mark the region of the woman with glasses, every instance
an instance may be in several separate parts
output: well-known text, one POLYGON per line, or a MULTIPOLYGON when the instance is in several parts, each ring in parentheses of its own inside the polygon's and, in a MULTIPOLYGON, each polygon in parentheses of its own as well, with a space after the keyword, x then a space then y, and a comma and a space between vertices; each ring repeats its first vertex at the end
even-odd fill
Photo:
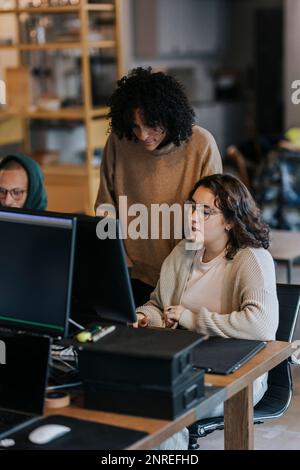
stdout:
POLYGON ((182 240, 163 263, 159 281, 148 302, 137 310, 139 326, 164 326, 168 328, 179 325, 206 335, 264 340, 274 339, 278 323, 278 309, 274 263, 270 253, 266 250, 269 246, 269 228, 260 220, 260 212, 248 190, 238 179, 230 175, 215 174, 204 178, 197 182, 190 195, 192 240, 182 240), (202 247, 198 246, 202 239, 202 247), (200 249, 192 249, 193 245, 200 249))
POLYGON ((44 184, 44 177, 40 166, 31 158, 22 154, 13 154, 3 158, 0 162, 0 207, 9 207, 22 208, 36 210, 45 210, 47 206, 47 196, 44 184))
MULTIPOLYGON (((149 326, 172 328, 179 326, 206 335, 268 341, 274 340, 278 324, 278 307, 274 263, 269 251, 269 228, 260 220, 260 212, 248 190, 238 179, 230 175, 215 174, 204 178, 197 182, 190 195, 191 205, 191 229, 194 239, 181 241, 163 263, 158 283, 149 300, 145 305, 137 308, 138 326, 142 327, 149 326), (190 244, 195 244, 196 250, 190 249, 190 244), (198 248, 199 242, 203 245, 198 248)), ((255 380, 253 399, 254 405, 261 399, 267 388, 267 373, 255 380)), ((220 405, 211 416, 221 416, 224 410, 220 405)))

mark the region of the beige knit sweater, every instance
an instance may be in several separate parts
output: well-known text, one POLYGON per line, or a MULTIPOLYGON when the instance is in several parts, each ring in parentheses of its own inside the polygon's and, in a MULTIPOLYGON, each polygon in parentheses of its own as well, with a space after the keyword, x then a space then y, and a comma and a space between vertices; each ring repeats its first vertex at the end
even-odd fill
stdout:
MULTIPOLYGON (((104 152, 100 174, 100 185, 95 208, 97 214, 101 215, 100 204, 105 203, 111 204, 118 209, 119 196, 127 196, 128 207, 136 203, 143 203, 151 214, 151 204, 160 204, 165 203, 171 205, 175 203, 183 205, 194 185, 199 179, 207 175, 222 172, 222 161, 215 140, 209 132, 198 126, 194 126, 192 136, 187 141, 178 146, 170 144, 151 152, 144 148, 141 143, 127 140, 126 138, 120 139, 113 133, 109 136, 104 152)), ((171 230, 171 236, 167 239, 160 238, 156 239, 125 239, 125 246, 128 257, 132 263, 131 276, 153 286, 157 283, 162 263, 179 241, 174 238, 171 230)), ((135 217, 128 216, 128 224, 135 217)), ((150 219, 148 232, 150 236, 150 219)))
MULTIPOLYGON (((221 310, 225 313, 213 312, 201 306, 201 299, 199 299, 199 308, 193 312, 187 309, 181 314, 179 325, 202 334, 217 336, 261 340, 266 341, 275 339, 275 335, 278 325, 278 303, 276 289, 275 271, 273 260, 269 252, 262 248, 246 248, 240 250, 235 256, 233 260, 226 260, 225 273, 221 295, 221 310)), ((148 302, 143 306, 137 308, 137 311, 150 316, 150 326, 163 326, 162 311, 164 307, 172 305, 179 305, 190 274, 194 257, 196 252, 185 250, 186 240, 182 240, 174 249, 163 263, 159 281, 148 302)), ((213 294, 214 285, 211 289, 213 294)))

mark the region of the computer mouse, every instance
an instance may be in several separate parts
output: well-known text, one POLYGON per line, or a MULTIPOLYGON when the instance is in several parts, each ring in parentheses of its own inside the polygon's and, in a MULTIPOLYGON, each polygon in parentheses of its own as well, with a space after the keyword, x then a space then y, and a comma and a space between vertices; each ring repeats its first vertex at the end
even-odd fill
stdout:
POLYGON ((41 445, 46 444, 58 438, 71 431, 71 428, 63 425, 57 424, 47 424, 39 427, 35 429, 30 433, 28 437, 29 441, 35 444, 41 445))

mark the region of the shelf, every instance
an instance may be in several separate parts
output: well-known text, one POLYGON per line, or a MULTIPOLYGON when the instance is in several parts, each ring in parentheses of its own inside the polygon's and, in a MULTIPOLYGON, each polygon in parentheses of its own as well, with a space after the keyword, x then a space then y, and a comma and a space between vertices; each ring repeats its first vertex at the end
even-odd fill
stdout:
MULTIPOLYGON (((14 116, 23 117, 31 119, 40 119, 45 120, 49 119, 74 120, 83 120, 85 117, 85 111, 83 107, 72 107, 68 108, 63 108, 56 111, 46 111, 38 109, 34 111, 26 111, 18 109, 3 109, 3 111, 0 111, 0 120, 2 118, 14 116)), ((88 115, 89 118, 101 117, 105 117, 108 111, 108 107, 99 107, 97 108, 93 108, 89 110, 88 115)))
POLYGON ((87 46, 90 48, 115 48, 116 46, 116 41, 114 40, 104 40, 102 41, 93 41, 87 42, 87 46))
POLYGON ((70 108, 66 108, 60 109, 56 111, 42 111, 44 110, 27 111, 19 109, 10 109, 4 110, 2 115, 7 116, 16 116, 24 118, 35 119, 52 119, 73 120, 84 119, 84 109, 81 107, 74 107, 70 108))
POLYGON ((46 176, 55 175, 72 177, 76 176, 79 177, 87 177, 88 175, 88 170, 86 166, 87 165, 63 164, 57 164, 55 165, 44 165, 42 166, 43 172, 46 176))
POLYGON ((56 119, 71 120, 84 119, 84 109, 81 107, 73 107, 71 108, 66 108, 60 109, 56 111, 46 111, 42 110, 28 111, 22 113, 22 115, 28 118, 33 119, 56 119))
POLYGON ((53 176, 58 176, 62 178, 86 178, 90 176, 97 179, 99 178, 99 167, 91 167, 90 169, 84 164, 73 164, 67 163, 69 164, 60 163, 62 164, 48 165, 42 165, 43 174, 48 177, 53 176))
POLYGON ((109 11, 114 11, 114 5, 110 4, 103 4, 99 5, 89 4, 91 5, 86 5, 85 8, 86 11, 94 12, 109 11))
POLYGON ((89 48, 115 48, 117 43, 113 40, 104 40, 102 41, 80 42, 71 43, 73 42, 66 42, 35 44, 18 44, 10 45, 0 44, 0 49, 12 49, 24 51, 31 50, 42 50, 65 49, 80 49, 84 46, 87 46, 89 48))
POLYGON ((0 10, 0 14, 20 14, 24 13, 33 14, 54 13, 68 13, 77 12, 81 9, 80 8, 79 6, 75 6, 69 5, 71 6, 45 7, 41 7, 33 8, 35 7, 27 8, 19 8, 3 10, 3 9, 0 10))
POLYGON ((90 116, 93 117, 105 117, 109 111, 109 108, 107 107, 100 107, 98 108, 94 108, 90 110, 90 116))
MULTIPOLYGON (((20 14, 25 13, 29 14, 58 13, 68 13, 79 12, 81 9, 80 5, 74 5, 76 6, 69 5, 71 6, 44 7, 19 8, 11 9, 6 10, 0 9, 0 14, 20 14)), ((103 11, 105 12, 110 11, 114 11, 114 5, 110 4, 105 4, 97 5, 91 4, 89 5, 85 5, 84 10, 91 12, 99 12, 103 11)))
MULTIPOLYGON (((62 43, 56 43, 34 44, 24 44, 6 45, 0 44, 0 49, 9 49, 25 51, 30 50, 43 50, 66 49, 81 49, 85 43, 81 42, 74 42, 76 43, 68 42, 62 43)), ((105 41, 99 41, 87 42, 86 44, 88 48, 115 48, 117 43, 113 40, 107 40, 105 41)))

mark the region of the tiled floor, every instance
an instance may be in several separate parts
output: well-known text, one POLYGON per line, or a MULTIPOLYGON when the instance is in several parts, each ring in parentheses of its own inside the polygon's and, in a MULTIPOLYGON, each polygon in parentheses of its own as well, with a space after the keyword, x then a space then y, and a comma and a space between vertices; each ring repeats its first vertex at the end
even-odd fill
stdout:
MULTIPOLYGON (((293 366, 293 372, 294 394, 291 404, 287 412, 280 419, 272 420, 267 423, 256 425, 254 429, 255 449, 262 450, 300 450, 300 366, 293 366)), ((223 448, 223 431, 217 431, 205 437, 198 440, 201 450, 214 450, 223 448)), ((277 266, 277 282, 286 282, 285 271, 284 266, 277 266)), ((293 275, 292 282, 296 284, 300 284, 300 265, 293 268, 293 275)), ((295 333, 295 339, 300 339, 300 318, 295 333)))

